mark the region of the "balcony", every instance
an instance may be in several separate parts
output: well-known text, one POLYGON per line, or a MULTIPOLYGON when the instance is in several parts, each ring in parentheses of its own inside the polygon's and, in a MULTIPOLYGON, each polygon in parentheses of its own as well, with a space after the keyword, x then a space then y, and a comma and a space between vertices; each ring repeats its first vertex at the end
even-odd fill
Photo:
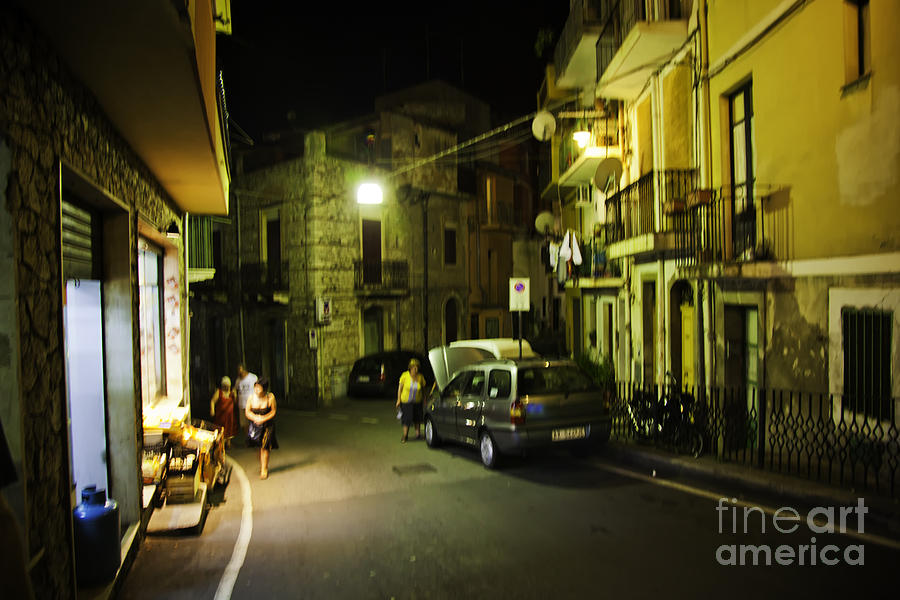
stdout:
POLYGON ((606 237, 608 241, 607 258, 611 259, 646 252, 670 250, 675 247, 676 227, 687 225, 674 216, 685 207, 689 194, 695 187, 696 170, 690 169, 655 171, 645 175, 608 199, 606 205, 606 237))
POLYGON ((215 3, 210 0, 175 2, 165 0, 77 2, 60 2, 52 0, 17 0, 23 10, 48 39, 79 81, 88 88, 115 127, 184 213, 225 215, 228 211, 229 175, 223 89, 215 67, 215 3))
POLYGON ((684 267, 724 265, 775 260, 788 259, 789 236, 782 234, 788 230, 783 226, 787 221, 771 200, 772 196, 754 198, 752 192, 748 195, 740 188, 734 195, 730 189, 720 188, 701 195, 694 195, 699 201, 675 216, 677 264, 684 267))
POLYGON ((289 286, 289 261, 280 262, 248 263, 241 265, 241 282, 244 294, 262 301, 271 301, 283 304, 287 302, 289 286))
POLYGON ((216 272, 214 261, 212 221, 207 217, 192 217, 187 218, 188 226, 188 276, 190 284, 212 279, 216 272))
POLYGON ((621 150, 619 144, 617 122, 612 118, 591 120, 590 128, 591 136, 589 144, 581 149, 572 137, 576 127, 575 122, 570 120, 570 124, 565 127, 562 132, 559 153, 559 171, 558 185, 562 187, 573 187, 589 185, 592 181, 598 166, 605 159, 609 157, 621 158, 621 150))
POLYGON ((580 88, 594 83, 596 79, 596 45, 600 35, 603 21, 600 7, 605 4, 599 0, 573 0, 570 11, 554 52, 554 68, 557 75, 556 88, 580 88))
POLYGON ((409 265, 407 261, 395 260, 377 261, 355 260, 354 265, 354 291, 357 295, 373 297, 393 297, 404 296, 409 293, 409 265))
POLYGON ((596 92, 599 97, 632 100, 640 93, 648 79, 659 66, 681 48, 688 38, 687 19, 691 10, 691 0, 682 0, 659 7, 660 14, 655 15, 647 13, 645 0, 621 0, 610 3, 611 7, 596 47, 596 58, 598 83, 596 92))

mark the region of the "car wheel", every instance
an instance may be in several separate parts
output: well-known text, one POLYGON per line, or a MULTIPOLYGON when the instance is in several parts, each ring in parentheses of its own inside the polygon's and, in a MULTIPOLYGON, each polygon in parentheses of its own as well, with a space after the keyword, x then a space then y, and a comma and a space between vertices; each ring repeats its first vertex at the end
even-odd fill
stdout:
POLYGON ((494 441, 489 432, 485 430, 481 433, 479 447, 482 462, 486 468, 493 469, 497 468, 499 461, 499 454, 494 441))
POLYGON ((426 418, 424 427, 425 431, 425 441, 429 448, 434 448, 440 445, 441 441, 439 436, 438 436, 431 418, 426 418))

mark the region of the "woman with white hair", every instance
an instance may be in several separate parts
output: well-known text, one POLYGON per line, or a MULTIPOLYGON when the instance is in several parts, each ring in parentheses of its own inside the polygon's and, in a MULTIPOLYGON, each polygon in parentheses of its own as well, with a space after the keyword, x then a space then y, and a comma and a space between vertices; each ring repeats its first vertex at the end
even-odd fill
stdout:
POLYGON ((231 385, 231 381, 228 376, 224 376, 220 381, 219 387, 214 393, 210 401, 210 413, 216 425, 224 429, 223 435, 227 445, 237 432, 237 424, 235 416, 235 395, 231 385))

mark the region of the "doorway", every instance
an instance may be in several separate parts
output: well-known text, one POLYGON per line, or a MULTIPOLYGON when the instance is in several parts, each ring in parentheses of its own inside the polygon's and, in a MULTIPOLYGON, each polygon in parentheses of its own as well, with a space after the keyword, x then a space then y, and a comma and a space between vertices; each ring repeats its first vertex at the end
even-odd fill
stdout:
POLYGON ((458 339, 458 312, 457 301, 453 298, 449 298, 445 304, 444 317, 445 344, 448 344, 458 339))
POLYGON ((642 383, 653 384, 656 379, 656 340, 657 334, 656 321, 656 282, 652 280, 642 282, 642 323, 643 327, 642 348, 642 383))
POLYGON ((363 325, 364 355, 368 355, 384 351, 384 312, 381 306, 373 306, 364 310, 363 315, 363 325))

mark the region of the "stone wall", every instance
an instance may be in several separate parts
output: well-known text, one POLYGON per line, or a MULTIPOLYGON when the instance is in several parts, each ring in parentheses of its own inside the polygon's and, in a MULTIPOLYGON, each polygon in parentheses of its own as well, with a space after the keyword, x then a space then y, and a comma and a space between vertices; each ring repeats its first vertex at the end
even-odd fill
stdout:
MULTIPOLYGON (((21 365, 19 399, 21 403, 26 499, 26 531, 29 556, 42 555, 31 574, 39 598, 73 598, 75 594, 63 346, 59 203, 60 161, 64 161, 111 195, 155 223, 168 222, 177 216, 161 187, 110 124, 91 93, 75 80, 49 44, 14 7, 0 6, 0 133, 7 141, 13 157, 5 210, 10 213, 13 230, 21 365)), ((135 373, 139 373, 139 352, 134 348, 135 373)), ((131 257, 133 279, 136 275, 136 255, 131 257)), ((139 404, 139 379, 136 375, 135 397, 139 404)), ((133 339, 138 340, 136 321, 133 339)))

